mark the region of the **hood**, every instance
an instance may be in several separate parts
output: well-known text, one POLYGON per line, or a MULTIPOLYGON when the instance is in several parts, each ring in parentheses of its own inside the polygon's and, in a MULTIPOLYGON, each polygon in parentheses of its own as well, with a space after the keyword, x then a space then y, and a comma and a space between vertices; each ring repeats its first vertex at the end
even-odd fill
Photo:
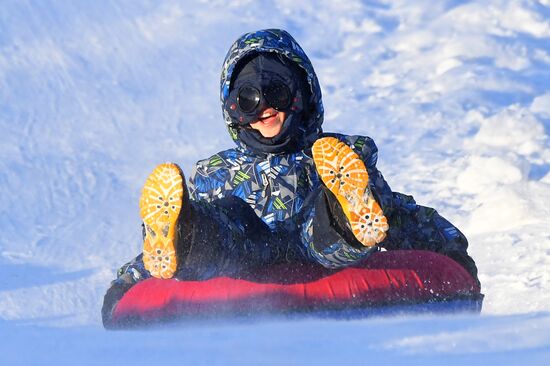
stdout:
POLYGON ((241 60, 245 60, 254 54, 272 52, 283 56, 297 65, 305 72, 311 93, 308 103, 313 108, 302 123, 303 133, 299 134, 303 136, 299 142, 299 149, 309 148, 322 132, 322 126, 324 112, 322 103, 320 86, 311 62, 301 47, 287 31, 276 29, 268 29, 244 34, 233 43, 225 58, 222 71, 220 86, 221 90, 220 95, 224 119, 231 137, 241 149, 251 150, 240 138, 238 124, 232 119, 224 108, 231 89, 232 74, 241 60))

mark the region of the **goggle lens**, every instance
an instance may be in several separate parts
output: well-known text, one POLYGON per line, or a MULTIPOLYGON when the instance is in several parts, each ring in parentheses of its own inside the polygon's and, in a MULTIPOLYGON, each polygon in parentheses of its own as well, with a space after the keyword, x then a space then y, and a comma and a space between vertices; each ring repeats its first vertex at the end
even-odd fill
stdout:
POLYGON ((248 113, 253 111, 258 105, 260 101, 261 96, 259 90, 253 87, 249 86, 244 86, 239 89, 239 92, 237 98, 237 102, 240 108, 244 113, 248 113))
POLYGON ((288 87, 284 84, 280 83, 271 83, 266 89, 264 93, 265 98, 269 105, 278 110, 287 108, 290 104, 290 91, 288 87))

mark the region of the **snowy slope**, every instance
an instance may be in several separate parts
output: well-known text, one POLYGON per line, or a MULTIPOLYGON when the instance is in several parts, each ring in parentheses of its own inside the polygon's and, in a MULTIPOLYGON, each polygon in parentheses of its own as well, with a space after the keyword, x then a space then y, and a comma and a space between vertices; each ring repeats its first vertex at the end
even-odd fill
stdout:
MULTIPOLYGON (((15 357, 27 337, 60 342, 73 349, 96 355, 109 348, 109 340, 137 352, 136 335, 112 335, 101 331, 99 311, 104 292, 117 266, 141 251, 137 200, 143 180, 157 163, 172 160, 189 173, 195 161, 232 145, 224 130, 218 98, 218 81, 222 60, 232 41, 246 31, 271 27, 286 28, 302 45, 313 61, 322 86, 326 113, 325 130, 370 135, 380 148, 379 167, 394 190, 413 194, 419 203, 431 206, 458 225, 470 240, 470 251, 477 262, 486 299, 482 317, 354 321, 350 323, 314 322, 283 323, 293 336, 289 338, 278 324, 195 326, 190 331, 170 330, 166 336, 189 340, 194 330, 227 354, 248 342, 268 352, 269 346, 248 333, 277 334, 272 346, 281 356, 298 348, 291 341, 300 342, 321 332, 339 334, 337 344, 344 348, 348 332, 367 342, 370 353, 378 342, 372 331, 384 339, 374 355, 382 357, 384 350, 402 355, 419 352, 436 342, 435 356, 420 359, 436 363, 446 354, 485 355, 484 361, 548 360, 550 345, 550 143, 550 4, 549 0, 425 1, 220 1, 5 1, 0 2, 0 127, 3 134, 0 153, 0 335, 15 334, 2 357, 15 357), (79 337, 107 338, 80 347, 79 337)), ((317 355, 316 342, 304 342, 306 354, 317 355)), ((29 364, 39 356, 39 349, 26 355, 29 364)), ((224 363, 210 354, 210 364, 224 363)), ((200 343, 199 348, 206 351, 211 346, 200 343)))

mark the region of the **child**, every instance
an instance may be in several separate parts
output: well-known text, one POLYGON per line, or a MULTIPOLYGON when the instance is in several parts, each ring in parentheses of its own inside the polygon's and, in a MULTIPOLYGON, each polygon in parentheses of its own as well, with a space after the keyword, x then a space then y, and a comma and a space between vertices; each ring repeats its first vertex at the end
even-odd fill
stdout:
POLYGON ((311 63, 302 49, 286 31, 271 29, 245 34, 232 45, 224 62, 221 79, 221 102, 227 129, 238 147, 220 152, 207 159, 198 162, 187 187, 178 165, 170 163, 162 164, 154 170, 145 183, 140 201, 141 216, 144 222, 144 253, 122 267, 105 298, 104 312, 110 312, 122 294, 137 281, 153 276, 158 278, 203 279, 224 275, 237 276, 258 267, 283 262, 314 262, 329 268, 338 268, 354 264, 381 249, 424 249, 444 254, 458 262, 477 280, 477 271, 474 261, 467 255, 467 241, 463 234, 433 209, 417 205, 412 197, 392 191, 376 167, 377 149, 371 138, 322 132, 323 110, 320 87, 311 63))

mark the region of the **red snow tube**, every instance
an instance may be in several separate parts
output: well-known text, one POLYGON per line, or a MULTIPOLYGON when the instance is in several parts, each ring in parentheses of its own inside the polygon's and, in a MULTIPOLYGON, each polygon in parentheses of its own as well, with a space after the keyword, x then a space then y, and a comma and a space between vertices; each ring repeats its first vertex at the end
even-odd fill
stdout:
POLYGON ((460 300, 469 301, 475 305, 468 310, 480 311, 482 297, 479 286, 466 270, 448 257, 427 251, 400 250, 375 253, 360 265, 339 270, 329 270, 316 265, 290 265, 270 267, 255 274, 238 278, 220 277, 202 281, 188 281, 148 279, 133 286, 122 298, 114 309, 110 323, 112 327, 134 325, 184 318, 200 318, 224 315, 240 315, 342 310, 371 309, 389 305, 422 304, 460 300))

